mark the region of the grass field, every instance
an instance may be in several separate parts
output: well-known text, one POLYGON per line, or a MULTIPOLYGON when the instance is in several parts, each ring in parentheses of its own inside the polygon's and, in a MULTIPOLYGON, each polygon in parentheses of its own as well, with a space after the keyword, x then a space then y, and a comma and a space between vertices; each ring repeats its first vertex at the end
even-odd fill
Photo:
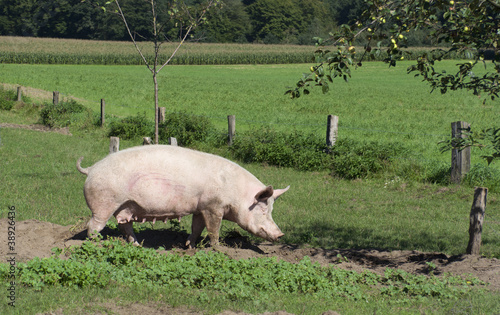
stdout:
MULTIPOLYGON (((224 132, 227 114, 236 114, 238 130, 267 127, 317 133, 321 138, 325 134, 326 114, 340 115, 339 137, 403 143, 412 149, 416 163, 425 166, 428 161, 449 162, 449 154, 439 154, 437 142, 448 135, 451 121, 465 120, 479 127, 494 125, 498 117, 495 102, 483 104, 481 100, 464 93, 456 93, 447 95, 429 94, 427 87, 417 80, 405 74, 402 68, 387 69, 385 65, 372 63, 358 70, 350 83, 339 82, 338 88, 327 95, 318 93, 292 101, 282 94, 285 86, 293 81, 305 65, 241 66, 176 66, 167 68, 160 80, 161 105, 173 111, 185 110, 195 115, 208 116, 224 132), (379 81, 369 76, 376 71, 385 71, 379 81)), ((267 182, 279 187, 291 184, 295 192, 282 206, 295 215, 276 214, 291 241, 298 241, 311 230, 320 231, 313 237, 321 246, 409 248, 457 253, 462 250, 468 217, 461 214, 470 207, 471 188, 456 187, 443 194, 435 194, 440 188, 416 183, 396 183, 393 190, 384 188, 385 184, 397 177, 390 173, 362 182, 337 181, 325 173, 308 173, 249 165, 250 169, 267 182), (441 213, 447 216, 447 223, 441 228, 430 228, 428 217, 441 213), (351 230, 345 225, 352 213, 331 211, 337 209, 356 209, 357 217, 351 230), (328 232, 332 230, 347 231, 345 237, 332 239, 328 232), (404 216, 392 216, 402 208, 418 210, 404 212, 404 216), (332 222, 324 226, 324 216, 332 216, 332 222), (456 230, 457 221, 462 223, 464 230, 456 230), (373 229, 374 219, 377 223, 382 229, 373 229), (330 225, 340 221, 342 228, 330 225), (404 230, 405 236, 392 233, 404 230), (448 209, 457 209, 453 216, 448 209), (416 191, 406 189, 413 185, 416 191), (361 235, 358 239, 351 235, 361 235)), ((88 156, 84 162, 93 163, 106 155, 108 141, 105 137, 93 139, 81 132, 77 138, 58 135, 39 135, 35 133, 28 137, 20 136, 27 131, 2 129, 3 153, 12 150, 1 163, 13 163, 7 172, 8 178, 18 178, 11 187, 19 187, 23 197, 14 197, 19 206, 28 209, 26 218, 32 217, 64 224, 74 223, 75 218, 89 214, 79 190, 84 178, 73 172, 75 159, 82 155, 88 156), (43 151, 47 152, 34 160, 43 170, 20 161, 23 156, 36 156, 43 151), (44 184, 47 176, 56 180, 43 191, 32 182, 38 178, 44 184), (73 187, 67 195, 58 194, 58 188, 64 183, 73 187), (46 150, 51 144, 59 146, 61 141, 65 142, 64 159, 57 148, 46 150), (74 203, 69 216, 59 207, 74 203), (16 153, 23 147, 32 154, 16 153)), ((65 94, 93 102, 86 103, 96 112, 101 96, 107 100, 107 113, 125 117, 146 110, 152 117, 149 75, 143 66, 68 66, 12 65, 1 64, 0 68, 5 82, 34 87, 49 91, 58 90, 65 94)), ((25 119, 15 115, 3 114, 3 120, 10 123, 25 119)), ((490 249, 485 245, 485 252, 498 256, 493 240, 490 249)), ((16 195, 13 191, 4 191, 3 201, 16 195)), ((496 196, 491 193, 489 201, 494 212, 496 196)), ((476 152, 472 163, 483 163, 476 152)), ((120 147, 131 146, 135 143, 124 141, 120 147)), ((492 233, 490 237, 495 240, 499 235, 492 233)))
MULTIPOLYGON (((450 122, 464 120, 478 127, 494 125, 498 120, 498 103, 483 101, 464 92, 442 95, 437 92, 430 94, 427 86, 405 73, 406 63, 402 63, 395 69, 379 63, 368 63, 354 72, 354 77, 348 85, 339 81, 329 94, 323 96, 320 91, 294 101, 283 95, 287 86, 293 85, 308 65, 236 66, 173 66, 165 69, 160 76, 160 106, 165 106, 169 112, 178 111, 209 117, 223 133, 227 115, 236 114, 238 131, 271 127, 281 130, 298 130, 305 133, 313 132, 323 138, 326 128, 326 115, 333 114, 340 116, 339 137, 402 143, 412 149, 415 161, 449 163, 449 154, 438 154, 437 143, 450 133, 450 122), (384 73, 374 80, 374 73, 384 73)), ((328 171, 306 172, 257 164, 244 164, 246 168, 265 183, 278 187, 291 186, 291 190, 276 202, 273 217, 285 234, 283 242, 330 248, 377 248, 391 250, 414 250, 443 252, 449 254, 463 253, 467 244, 469 215, 473 192, 472 187, 452 185, 444 186, 416 181, 400 180, 391 172, 353 181, 335 178, 328 171)), ((76 126, 72 136, 9 128, 1 128, 0 165, 3 187, 0 191, 1 217, 5 217, 7 207, 13 205, 18 209, 18 220, 35 219, 68 225, 87 219, 90 214, 82 194, 82 188, 85 177, 75 170, 75 161, 80 156, 85 156, 84 166, 90 165, 107 155, 109 142, 100 130, 79 130, 76 126)), ((152 80, 144 66, 0 65, 0 82, 27 86, 49 91, 58 90, 65 96, 76 97, 97 113, 101 97, 106 100, 108 114, 124 117, 145 111, 152 118, 152 80)), ((492 191, 488 196, 488 215, 483 233, 482 253, 489 257, 500 257, 500 229, 497 225, 499 194, 492 191)), ((364 313, 379 309, 387 313, 399 311, 418 312, 423 304, 452 310, 454 301, 443 303, 439 300, 412 300, 403 305, 385 306, 382 298, 376 305, 364 308, 359 302, 335 301, 343 309, 362 309, 364 313)), ((43 302, 47 297, 57 305, 82 294, 104 294, 102 289, 76 290, 61 294, 65 288, 48 288, 41 294, 28 289, 22 292, 36 310, 38 304, 44 307, 53 302, 43 302)), ((37 119, 23 108, 8 112, 0 110, 0 122, 33 123, 37 119)), ((132 287, 114 287, 110 296, 134 296, 132 287)), ((295 311, 305 306, 309 297, 289 295, 287 301, 296 300, 295 311)), ((474 300, 475 304, 492 304, 496 297, 483 294, 474 300)), ((183 305, 182 298, 187 292, 171 292, 176 305, 183 305)), ((120 149, 140 144, 140 139, 121 141, 120 149)), ((328 301, 315 297, 311 309, 320 309, 328 301)), ((182 228, 190 229, 190 219, 182 220, 182 228)), ((473 163, 481 163, 477 151, 473 157, 473 163)), ((152 297, 140 295, 139 299, 149 301, 152 297)), ((260 311, 259 305, 244 307, 260 311)), ((195 290, 195 300, 204 292, 195 290)), ((229 223, 224 223, 224 229, 235 227, 229 223)), ((454 62, 447 61, 444 66, 450 68, 454 62)))
MULTIPOLYGON (((354 72, 352 80, 347 84, 339 80, 329 94, 323 95, 319 90, 311 95, 292 101, 284 95, 287 87, 293 85, 307 67, 306 65, 239 66, 174 66, 165 68, 160 74, 159 88, 160 106, 167 107, 167 112, 186 111, 194 115, 206 116, 225 133, 228 115, 236 115, 238 131, 254 128, 270 127, 287 131, 296 129, 306 133, 313 132, 322 138, 326 133, 326 115, 333 114, 339 116, 339 137, 350 137, 389 142, 403 142, 411 147, 417 159, 449 161, 449 154, 439 154, 437 144, 451 133, 451 121, 467 121, 477 128, 494 125, 498 118, 496 102, 486 102, 463 91, 441 95, 439 91, 429 94, 429 88, 417 78, 406 74, 405 68, 410 62, 403 62, 396 68, 388 68, 384 63, 368 63, 354 72), (376 73, 384 73, 375 79, 376 73)), ((64 95, 83 99, 85 104, 98 113, 101 97, 106 100, 106 113, 121 116, 131 115, 143 112, 153 118, 153 89, 151 75, 144 66, 109 66, 23 65, 0 64, 3 82, 33 87, 48 91, 58 90, 64 95)), ((449 69, 455 62, 446 60, 443 67, 449 69)), ((473 162, 478 162, 475 155, 473 162)))

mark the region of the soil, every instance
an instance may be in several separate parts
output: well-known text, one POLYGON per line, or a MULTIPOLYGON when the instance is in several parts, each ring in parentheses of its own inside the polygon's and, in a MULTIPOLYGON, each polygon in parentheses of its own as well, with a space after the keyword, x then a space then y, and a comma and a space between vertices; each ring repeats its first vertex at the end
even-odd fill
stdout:
MULTIPOLYGON (((274 244, 267 242, 253 243, 238 233, 230 233, 220 241, 224 244, 217 249, 234 259, 243 259, 255 257, 276 257, 281 260, 294 263, 299 261, 305 256, 309 256, 311 260, 322 265, 334 264, 339 268, 357 271, 369 270, 381 274, 388 268, 398 268, 414 274, 429 274, 428 263, 432 263, 436 266, 432 272, 436 275, 450 273, 459 275, 470 274, 489 284, 489 289, 500 291, 500 260, 487 258, 479 256, 463 255, 450 256, 442 253, 433 252, 403 251, 387 251, 371 249, 329 249, 301 247, 288 244, 274 244)), ((35 220, 16 222, 16 258, 17 262, 30 260, 35 257, 50 257, 52 247, 62 248, 81 244, 87 235, 82 226, 63 226, 52 223, 35 220)), ((163 247, 168 251, 173 250, 190 255, 201 249, 185 249, 183 245, 187 237, 186 232, 178 232, 162 230, 146 230, 136 235, 144 247, 153 248, 163 247)), ((137 304, 122 306, 109 303, 101 305, 116 314, 123 314, 133 309, 143 312, 148 308, 147 312, 151 314, 200 314, 187 308, 175 309, 165 305, 156 306, 137 304)), ((0 238, 0 257, 6 257, 8 251, 6 238, 0 238)), ((0 235, 7 235, 7 219, 0 219, 0 235)), ((119 232, 106 228, 102 232, 103 236, 120 236, 119 232)), ((280 315, 288 314, 286 312, 269 313, 267 314, 280 315)), ((223 315, 243 314, 226 311, 223 315)), ((61 309, 50 314, 63 314, 61 309)), ((337 314, 331 311, 326 314, 337 314)))
POLYGON ((43 132, 53 132, 62 134, 67 135, 71 135, 71 134, 68 127, 60 128, 51 128, 47 126, 39 124, 35 124, 25 125, 21 124, 5 123, 0 123, 0 128, 10 128, 25 129, 38 131, 43 132))

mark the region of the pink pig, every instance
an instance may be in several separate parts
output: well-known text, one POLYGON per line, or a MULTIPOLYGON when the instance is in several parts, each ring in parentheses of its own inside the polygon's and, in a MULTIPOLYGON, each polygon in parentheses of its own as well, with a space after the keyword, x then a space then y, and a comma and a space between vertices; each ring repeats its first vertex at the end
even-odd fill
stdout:
POLYGON ((87 224, 89 236, 102 230, 112 215, 116 217, 119 227, 128 241, 138 245, 137 239, 133 231, 132 222, 167 220, 193 214, 192 232, 185 245, 191 248, 206 226, 212 244, 217 245, 219 241, 219 231, 222 219, 235 222, 246 231, 270 241, 275 241, 284 235, 272 219, 273 202, 290 188, 274 189, 261 183, 256 177, 240 166, 228 160, 218 156, 180 147, 164 145, 149 145, 131 148, 111 154, 87 169, 81 167, 82 156, 77 163, 77 169, 87 176, 84 187, 84 195, 88 206, 92 212, 92 217, 87 224))

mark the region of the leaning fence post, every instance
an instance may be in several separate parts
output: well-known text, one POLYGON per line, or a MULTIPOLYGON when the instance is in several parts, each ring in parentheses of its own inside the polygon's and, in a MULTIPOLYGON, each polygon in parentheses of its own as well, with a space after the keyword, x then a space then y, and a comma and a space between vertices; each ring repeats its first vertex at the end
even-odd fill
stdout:
POLYGON ((481 245, 482 227, 484 219, 488 188, 478 187, 475 190, 473 203, 471 209, 470 215, 469 238, 469 242, 467 248, 466 253, 470 255, 479 255, 481 245))
POLYGON ((56 105, 57 106, 59 102, 59 91, 53 91, 53 105, 56 105))
POLYGON ((338 133, 338 125, 339 117, 337 116, 332 115, 328 115, 327 122, 327 126, 326 143, 328 147, 332 147, 335 143, 337 139, 338 133))
POLYGON ((105 100, 103 99, 101 99, 101 127, 104 126, 105 122, 105 100))
MULTIPOLYGON (((460 183, 463 177, 469 172, 470 168, 471 151, 470 146, 461 150, 456 149, 452 149, 451 164, 451 181, 454 183, 460 183)), ((469 128, 470 126, 467 122, 458 121, 451 124, 452 132, 452 138, 463 138, 467 137, 461 132, 464 130, 469 128)))
POLYGON ((234 138, 235 134, 235 115, 229 115, 227 116, 228 120, 228 146, 231 146, 233 143, 234 138))
POLYGON ((22 90, 21 86, 18 86, 17 89, 17 100, 19 103, 22 99, 22 90))
POLYGON ((119 151, 119 137, 110 137, 110 141, 109 152, 110 154, 119 151))

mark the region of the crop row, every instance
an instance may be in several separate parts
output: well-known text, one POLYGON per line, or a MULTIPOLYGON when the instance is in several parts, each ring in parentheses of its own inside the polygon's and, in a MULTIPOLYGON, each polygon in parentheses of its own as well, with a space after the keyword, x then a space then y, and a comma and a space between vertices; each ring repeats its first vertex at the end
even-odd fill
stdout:
MULTIPOLYGON (((279 64, 310 63, 313 59, 313 49, 309 52, 265 52, 232 52, 224 51, 207 53, 201 52, 178 54, 169 63, 173 65, 218 65, 241 64, 279 64)), ((67 53, 29 52, 17 52, 5 51, 0 53, 0 63, 27 64, 66 64, 85 65, 89 64, 96 65, 140 65, 143 63, 141 57, 137 54, 131 54, 109 53, 101 54, 67 53)), ((414 59, 422 54, 422 49, 407 50, 405 58, 410 60, 414 59)), ((377 55, 373 54, 370 59, 373 60, 383 60, 388 56, 384 51, 377 55)), ((450 59, 460 59, 462 56, 456 53, 449 56, 450 59)), ((166 60, 169 56, 161 55, 160 62, 166 60)), ((145 57, 151 62, 153 58, 152 54, 145 57)))

